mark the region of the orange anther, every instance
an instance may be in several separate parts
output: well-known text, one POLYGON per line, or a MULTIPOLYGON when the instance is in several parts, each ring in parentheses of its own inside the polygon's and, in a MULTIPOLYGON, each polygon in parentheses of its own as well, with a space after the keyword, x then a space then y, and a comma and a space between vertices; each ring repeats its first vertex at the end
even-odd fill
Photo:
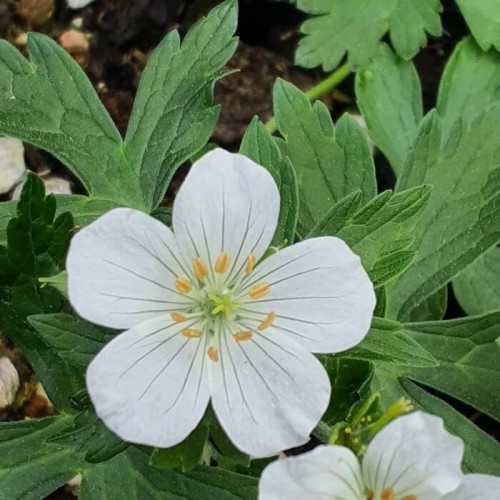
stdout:
POLYGON ((256 259, 254 254, 249 254, 244 269, 245 274, 250 274, 254 268, 256 259))
POLYGON ((381 495, 381 500, 394 500, 394 492, 392 488, 386 488, 382 490, 381 495))
POLYGON ((186 279, 182 278, 177 278, 174 283, 175 287, 180 293, 185 294, 189 293, 191 291, 193 287, 191 283, 186 279))
POLYGON ((180 313, 176 312, 172 312, 170 315, 173 321, 177 323, 181 323, 186 321, 187 319, 185 316, 180 313))
POLYGON ((207 354, 211 361, 216 362, 218 361, 218 353, 217 349, 213 346, 210 346, 207 351, 207 354))
POLYGON ((208 271, 207 267, 204 262, 201 258, 197 258, 193 260, 193 269, 196 276, 199 280, 204 280, 208 275, 208 271))
POLYGON ((271 288, 269 284, 265 283, 259 283, 250 288, 249 295, 252 299, 258 299, 262 298, 268 294, 271 288))
POLYGON ((214 269, 217 274, 222 274, 226 272, 229 267, 230 263, 230 257, 228 253, 224 252, 222 252, 218 257, 215 263, 214 269))
POLYGON ((202 332, 200 330, 192 329, 185 329, 181 331, 182 335, 188 338, 199 338, 202 336, 202 332))
POLYGON ((273 324, 276 318, 276 314, 274 312, 270 312, 266 317, 262 323, 258 326, 258 330, 262 331, 263 330, 264 330, 273 324))
POLYGON ((234 333, 233 336, 235 340, 240 342, 249 340, 253 336, 252 332, 248 331, 242 331, 240 332, 234 333))

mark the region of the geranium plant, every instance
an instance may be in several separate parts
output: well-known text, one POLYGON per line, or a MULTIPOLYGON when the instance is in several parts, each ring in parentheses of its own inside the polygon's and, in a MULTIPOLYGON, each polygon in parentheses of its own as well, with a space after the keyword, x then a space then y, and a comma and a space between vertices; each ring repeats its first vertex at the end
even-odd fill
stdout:
POLYGON ((500 419, 498 390, 500 359, 500 263, 497 244, 500 238, 500 54, 498 7, 494 1, 456 1, 473 34, 457 44, 445 69, 434 109, 424 110, 419 77, 411 60, 429 36, 441 34, 440 1, 412 2, 405 0, 295 0, 295 7, 312 16, 301 25, 304 36, 297 49, 296 64, 336 71, 306 94, 287 81, 277 80, 272 94, 274 119, 264 124, 257 117, 248 125, 238 153, 225 151, 208 142, 221 110, 213 102, 214 85, 229 72, 224 68, 237 46, 237 1, 227 0, 214 8, 181 38, 172 30, 150 56, 141 78, 125 136, 120 134, 82 69, 56 42, 39 33, 29 33, 26 57, 6 41, 0 42, 0 132, 52 153, 78 179, 86 195, 46 195, 41 179, 30 173, 18 201, 0 202, 0 330, 27 357, 53 408, 53 416, 0 423, 0 499, 42 499, 80 474, 80 499, 138 498, 253 499, 305 494, 377 499, 488 498, 495 484, 491 476, 500 475, 500 445, 469 418, 469 406, 494 420, 500 419), (317 98, 354 72, 355 95, 368 132, 348 113, 333 121, 329 108, 317 98), (378 190, 373 145, 395 175, 393 190, 378 190), (190 165, 170 207, 162 203, 178 167, 190 165), (464 313, 444 319, 451 290, 464 313), (306 472, 318 467, 322 480, 311 487, 306 472), (417 451, 418 465, 410 461, 407 446, 417 451), (391 448, 392 470, 383 453, 391 448), (339 460, 338 470, 324 463, 339 460))

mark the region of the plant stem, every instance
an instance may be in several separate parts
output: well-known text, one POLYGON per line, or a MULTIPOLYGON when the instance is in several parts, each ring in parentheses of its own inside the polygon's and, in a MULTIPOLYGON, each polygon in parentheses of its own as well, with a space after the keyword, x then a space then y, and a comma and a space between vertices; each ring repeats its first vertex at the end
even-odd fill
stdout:
MULTIPOLYGON (((328 77, 310 89, 305 94, 311 103, 321 97, 339 85, 351 73, 351 69, 347 63, 340 67, 328 77)), ((277 130, 276 121, 273 116, 265 125, 267 131, 272 134, 277 130)))

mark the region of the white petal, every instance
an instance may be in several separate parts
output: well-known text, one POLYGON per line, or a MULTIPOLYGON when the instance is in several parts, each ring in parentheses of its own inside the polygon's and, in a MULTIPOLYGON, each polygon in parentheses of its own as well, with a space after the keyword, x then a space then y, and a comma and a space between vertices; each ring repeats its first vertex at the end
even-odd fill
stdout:
POLYGON ((363 497, 363 490, 360 467, 356 457, 348 448, 337 446, 318 446, 314 450, 295 457, 291 457, 276 461, 267 466, 262 475, 259 484, 259 500, 329 500, 333 499, 352 500, 358 500, 363 497))
POLYGON ((103 349, 90 364, 87 373, 87 387, 97 414, 109 428, 125 441, 161 447, 170 447, 182 441, 196 426, 205 412, 209 399, 209 389, 206 373, 205 338, 187 338, 179 333, 187 324, 172 324, 169 319, 160 317, 147 321, 119 335, 108 344, 103 349))
POLYGON ((286 338, 280 345, 270 337, 256 332, 250 340, 236 341, 227 331, 219 337, 217 348, 219 353, 219 362, 209 362, 208 368, 213 408, 221 424, 234 444, 244 452, 254 456, 270 456, 282 450, 301 445, 308 441, 310 433, 319 421, 328 404, 330 395, 330 384, 329 379, 322 365, 317 359, 298 344, 286 338))
POLYGON ((129 209, 117 209, 109 212, 77 233, 72 240, 67 260, 69 298, 72 305, 80 316, 92 322, 113 328, 121 329, 130 328, 139 323, 163 313, 181 308, 186 305, 188 299, 174 288, 175 278, 186 276, 177 260, 179 253, 172 233, 169 228, 153 218, 141 212, 129 209))
POLYGON ((258 260, 269 246, 276 229, 280 202, 277 186, 269 172, 246 157, 217 149, 205 155, 193 165, 178 193, 174 204, 173 219, 173 226, 176 237, 188 263, 199 256, 207 263, 213 263, 222 252, 228 253, 231 259, 231 266, 227 276, 231 278, 243 267, 249 254, 253 253, 258 260))
POLYGON ((422 412, 415 412, 410 415, 399 417, 378 433, 369 445, 362 464, 363 475, 366 485, 375 492, 375 498, 384 488, 392 488, 396 499, 409 495, 413 495, 420 499, 431 500, 441 499, 443 495, 457 488, 462 478, 460 466, 463 454, 463 442, 457 437, 453 436, 445 430, 442 419, 422 412))
POLYGON ((376 301, 373 286, 357 255, 353 253, 342 240, 332 237, 322 237, 307 240, 291 246, 264 260, 248 278, 244 284, 249 287, 258 283, 265 282, 271 286, 270 293, 260 300, 251 300, 244 306, 247 310, 266 314, 272 311, 276 314, 275 327, 289 334, 291 338, 299 342, 309 351, 319 353, 334 353, 346 350, 358 344, 366 335, 370 326, 376 301))
POLYGON ((445 496, 443 500, 492 500, 499 497, 500 487, 500 477, 483 474, 465 474, 458 489, 445 496))

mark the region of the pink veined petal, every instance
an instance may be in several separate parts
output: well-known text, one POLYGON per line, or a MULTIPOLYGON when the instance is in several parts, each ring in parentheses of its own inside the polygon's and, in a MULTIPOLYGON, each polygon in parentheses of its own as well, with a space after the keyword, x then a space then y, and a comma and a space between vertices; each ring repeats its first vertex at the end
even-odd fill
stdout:
POLYGON ((183 308, 190 303, 188 299, 176 290, 174 285, 176 278, 185 276, 185 272, 180 264, 177 245, 170 229, 152 217, 133 209, 114 209, 81 230, 73 237, 67 259, 68 283, 69 299, 78 314, 89 321, 105 326, 118 329, 130 328, 150 318, 183 308))
POLYGON ((102 349, 89 366, 87 373, 87 388, 98 415, 110 429, 125 441, 159 447, 171 447, 185 439, 203 417, 210 397, 206 369, 206 338, 188 338, 181 334, 181 330, 192 325, 187 323, 177 324, 171 322, 168 317, 157 317, 140 324, 116 337, 102 349))

